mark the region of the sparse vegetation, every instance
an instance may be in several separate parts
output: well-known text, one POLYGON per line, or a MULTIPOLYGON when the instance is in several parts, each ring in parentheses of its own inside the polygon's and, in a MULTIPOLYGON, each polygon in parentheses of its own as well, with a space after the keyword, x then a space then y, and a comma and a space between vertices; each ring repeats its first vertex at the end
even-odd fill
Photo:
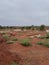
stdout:
POLYGON ((31 29, 34 30, 34 25, 33 26, 32 24, 31 29))
POLYGON ((41 25, 40 28, 41 31, 45 30, 45 25, 41 25))
POLYGON ((3 32, 1 33, 4 35, 7 33, 3 32))
POLYGON ((49 39, 49 33, 47 33, 46 36, 47 39, 49 39))
POLYGON ((8 41, 5 43, 9 44, 13 44, 15 42, 13 41, 8 41))
POLYGON ((38 38, 42 39, 45 39, 47 37, 44 36, 42 36, 38 38))
POLYGON ((0 30, 1 31, 0 34, 0 48, 1 52, 0 53, 0 62, 1 62, 3 62, 3 64, 1 63, 0 64, 1 65, 7 65, 6 64, 11 65, 22 65, 20 64, 24 65, 28 65, 32 64, 36 63, 37 64, 34 65, 38 64, 35 62, 38 62, 39 60, 39 58, 41 58, 40 61, 42 60, 44 60, 45 63, 46 61, 47 57, 49 62, 49 56, 46 55, 49 55, 49 51, 48 53, 49 49, 49 33, 48 33, 44 30, 42 30, 40 31, 37 25, 36 27, 34 26, 33 28, 33 25, 31 29, 31 27, 25 28, 27 27, 22 28, 22 30, 20 32, 14 28, 13 27, 11 31, 11 26, 9 31, 8 29, 4 30, 2 30, 4 29, 0 30), (2 34, 1 32, 6 32, 2 34), (44 56, 46 59, 43 59, 44 56), (19 64, 16 63, 17 61, 18 63, 19 64), (5 61, 5 64, 4 64, 4 63, 5 61))
POLYGON ((21 41, 21 45, 26 46, 30 46, 30 43, 28 39, 24 39, 22 40, 21 41))
POLYGON ((42 45, 46 47, 49 47, 49 39, 45 39, 40 42, 37 42, 38 45, 42 45))
POLYGON ((17 41, 19 39, 15 38, 12 38, 12 41, 17 41))
POLYGON ((4 35, 2 36, 6 41, 10 39, 11 38, 7 35, 4 35))
POLYGON ((18 64, 14 62, 10 65, 18 65, 18 64))
POLYGON ((47 44, 44 44, 44 46, 49 47, 49 43, 45 43, 47 44))
POLYGON ((42 42, 37 42, 38 45, 42 45, 44 43, 42 42))

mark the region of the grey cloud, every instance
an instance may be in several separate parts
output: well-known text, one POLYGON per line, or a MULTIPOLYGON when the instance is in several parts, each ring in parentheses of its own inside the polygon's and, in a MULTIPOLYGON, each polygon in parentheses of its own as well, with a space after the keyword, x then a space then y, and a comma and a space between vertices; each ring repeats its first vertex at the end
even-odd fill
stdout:
POLYGON ((0 24, 3 25, 30 25, 34 24, 35 25, 44 24, 48 25, 49 23, 48 24, 49 18, 49 0, 0 0, 0 24), (11 22, 12 22, 12 23, 11 24, 11 22))

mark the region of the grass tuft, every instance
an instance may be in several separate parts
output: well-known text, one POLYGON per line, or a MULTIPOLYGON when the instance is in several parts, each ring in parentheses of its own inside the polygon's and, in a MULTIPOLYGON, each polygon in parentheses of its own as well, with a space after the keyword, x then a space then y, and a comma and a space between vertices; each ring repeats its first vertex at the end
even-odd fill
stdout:
POLYGON ((19 39, 15 38, 12 38, 12 41, 17 41, 19 39))
POLYGON ((8 41, 5 43, 9 44, 13 44, 15 42, 11 41, 8 41))
POLYGON ((14 62, 10 65, 18 65, 18 64, 14 62))
POLYGON ((37 42, 38 45, 43 45, 43 42, 37 42))
POLYGON ((30 46, 30 43, 28 39, 24 39, 22 40, 21 41, 21 45, 26 46, 30 46))
POLYGON ((9 36, 7 35, 3 35, 3 37, 5 40, 9 40, 9 36))

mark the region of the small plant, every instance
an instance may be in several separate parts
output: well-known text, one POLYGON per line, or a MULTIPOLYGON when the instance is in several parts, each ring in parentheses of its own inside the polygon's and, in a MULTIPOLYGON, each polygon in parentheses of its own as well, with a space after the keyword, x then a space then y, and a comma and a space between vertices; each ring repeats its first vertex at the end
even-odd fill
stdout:
POLYGON ((38 45, 42 45, 46 47, 49 47, 49 39, 46 39, 46 38, 40 42, 37 42, 38 45))
POLYGON ((21 41, 21 45, 26 46, 30 46, 30 43, 28 39, 24 39, 21 41))
POLYGON ((44 43, 42 42, 37 42, 38 45, 42 45, 44 43))
POLYGON ((42 36, 38 38, 42 39, 45 39, 47 37, 42 36))
POLYGON ((45 43, 47 44, 44 44, 44 46, 49 47, 49 43, 45 43))
POLYGON ((11 41, 8 41, 5 43, 9 44, 13 44, 15 42, 11 41))
POLYGON ((41 25, 39 29, 42 31, 45 30, 45 25, 41 25))
POLYGON ((46 38, 49 39, 49 33, 47 33, 46 38))
POLYGON ((3 35, 3 37, 6 41, 9 40, 9 36, 7 35, 3 35))
POLYGON ((14 62, 10 65, 18 65, 18 64, 14 62))
POLYGON ((12 38, 12 41, 17 41, 19 39, 15 38, 12 38))
POLYGON ((1 33, 4 35, 7 33, 3 32, 1 33))

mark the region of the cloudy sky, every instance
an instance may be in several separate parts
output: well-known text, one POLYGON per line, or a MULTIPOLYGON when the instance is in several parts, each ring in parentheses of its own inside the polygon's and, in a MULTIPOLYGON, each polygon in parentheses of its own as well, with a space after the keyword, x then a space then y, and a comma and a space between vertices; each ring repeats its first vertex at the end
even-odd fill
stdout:
POLYGON ((41 25, 42 24, 49 25, 49 0, 0 0, 0 25, 18 25, 16 26, 21 25, 19 26, 24 25, 41 25))

